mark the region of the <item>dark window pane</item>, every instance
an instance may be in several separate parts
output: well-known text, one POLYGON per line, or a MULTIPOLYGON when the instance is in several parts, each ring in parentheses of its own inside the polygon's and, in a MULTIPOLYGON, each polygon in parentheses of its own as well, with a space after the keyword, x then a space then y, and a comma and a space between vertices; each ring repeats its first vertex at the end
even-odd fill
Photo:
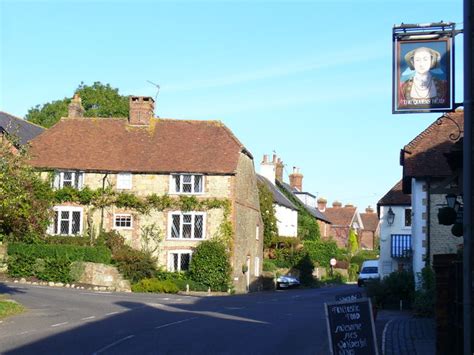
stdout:
POLYGON ((59 215, 58 211, 55 211, 54 214, 54 230, 53 234, 57 234, 59 233, 58 229, 59 221, 59 215))
POLYGON ((203 216, 201 215, 197 215, 196 214, 195 219, 194 238, 200 239, 203 238, 203 216))
POLYGON ((180 215, 172 215, 172 224, 171 237, 174 238, 179 238, 180 232, 179 234, 180 226, 180 215))
POLYGON ((174 175, 175 185, 175 191, 177 192, 181 192, 180 183, 180 175, 174 175))
POLYGON ((73 211, 72 214, 72 234, 78 234, 80 231, 80 225, 81 213, 78 211, 73 211))
POLYGON ((63 175, 63 186, 72 186, 72 172, 64 172, 63 175))
POLYGON ((406 227, 410 227, 412 223, 411 221, 412 219, 411 212, 413 211, 410 209, 405 209, 405 225, 406 227))
POLYGON ((185 271, 189 269, 190 259, 190 254, 188 253, 184 254, 181 254, 181 271, 185 271))
POLYGON ((194 192, 201 192, 203 191, 202 184, 202 176, 198 175, 194 177, 194 192))
POLYGON ((179 270, 178 265, 179 267, 179 254, 175 254, 177 253, 173 254, 172 253, 173 259, 173 270, 171 271, 177 271, 179 270))

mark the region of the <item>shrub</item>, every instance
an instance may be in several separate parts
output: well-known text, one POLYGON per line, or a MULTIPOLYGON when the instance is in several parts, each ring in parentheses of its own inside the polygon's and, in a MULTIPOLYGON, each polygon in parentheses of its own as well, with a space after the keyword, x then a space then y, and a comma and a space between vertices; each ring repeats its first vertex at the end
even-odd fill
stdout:
POLYGON ((416 315, 422 317, 429 317, 434 314, 435 300, 435 275, 433 271, 430 267, 426 267, 422 269, 420 277, 421 284, 421 288, 415 292, 413 308, 416 315))
POLYGON ((317 241, 304 241, 304 249, 309 255, 311 259, 314 262, 323 267, 330 267, 330 259, 335 257, 338 260, 342 258, 338 257, 341 253, 335 242, 331 240, 319 240, 317 241))
POLYGON ((89 246, 91 245, 90 239, 86 237, 81 237, 61 236, 47 236, 44 240, 46 244, 57 245, 59 244, 64 245, 89 246))
POLYGON ((279 249, 275 250, 275 253, 276 259, 274 259, 274 262, 277 267, 284 268, 291 268, 295 266, 300 260, 304 255, 302 251, 300 250, 294 250, 294 248, 281 248, 283 249, 279 249))
POLYGON ((114 255, 120 250, 125 247, 125 240, 117 231, 113 230, 108 232, 102 231, 101 231, 97 239, 96 244, 101 246, 105 246, 111 251, 112 255, 114 255))
POLYGON ((414 280, 413 273, 406 271, 401 271, 392 273, 382 280, 368 283, 367 292, 369 297, 373 298, 375 304, 380 307, 390 308, 391 307, 398 307, 400 300, 402 300, 410 306, 414 298, 414 280))
POLYGON ((353 256, 350 260, 351 263, 358 264, 360 270, 362 266, 362 263, 367 260, 374 260, 378 258, 379 252, 378 250, 360 250, 358 253, 353 256))
POLYGON ((228 254, 224 245, 220 242, 216 240, 207 240, 200 243, 196 248, 190 263, 189 274, 191 279, 197 282, 208 286, 213 290, 226 291, 230 282, 230 278, 231 268, 228 254))
POLYGON ((142 279, 151 278, 156 274, 156 263, 152 256, 146 253, 131 248, 127 246, 125 246, 115 252, 113 260, 121 274, 127 279, 135 283, 142 279))
POLYGON ((357 271, 358 273, 359 269, 359 265, 355 263, 351 263, 349 266, 348 270, 349 278, 350 281, 356 281, 358 277, 357 271))
POLYGON ((272 272, 277 270, 277 267, 273 261, 269 259, 264 259, 263 262, 263 271, 267 271, 272 272))
POLYGON ((177 286, 172 281, 168 280, 161 281, 155 278, 147 278, 139 281, 131 286, 132 292, 139 292, 162 293, 177 293, 179 290, 177 286))
POLYGON ((203 292, 208 291, 208 286, 205 285, 201 283, 196 282, 190 279, 174 279, 176 280, 172 280, 181 291, 186 291, 186 287, 188 284, 190 292, 191 291, 198 291, 203 292))
POLYGON ((305 254, 301 260, 300 260, 296 266, 296 267, 300 272, 300 281, 303 286, 312 286, 314 281, 313 274, 314 269, 314 265, 309 255, 305 254))
POLYGON ((42 280, 47 281, 51 281, 68 283, 74 280, 70 274, 70 266, 71 262, 67 259, 55 258, 47 258, 45 259, 37 259, 36 265, 35 276, 42 280))

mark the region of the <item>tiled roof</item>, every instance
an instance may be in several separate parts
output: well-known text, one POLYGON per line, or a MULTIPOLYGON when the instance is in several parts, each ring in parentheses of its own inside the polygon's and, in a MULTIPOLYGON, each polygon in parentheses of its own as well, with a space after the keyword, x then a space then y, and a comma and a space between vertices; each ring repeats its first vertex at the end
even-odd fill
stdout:
POLYGON ((9 135, 17 139, 18 139, 20 145, 25 145, 32 139, 43 132, 45 130, 44 128, 20 118, 14 116, 4 112, 0 112, 0 133, 4 131, 9 135))
POLYGON ((379 206, 388 205, 411 205, 411 194, 404 194, 402 190, 402 181, 400 180, 379 200, 377 204, 379 206))
POLYGON ((318 219, 327 223, 332 223, 332 220, 324 213, 323 213, 317 209, 307 205, 305 205, 295 196, 295 192, 299 191, 295 189, 294 189, 288 184, 284 182, 280 181, 276 182, 279 187, 284 189, 289 193, 293 194, 294 195, 296 200, 301 202, 301 204, 311 215, 317 219, 318 219))
POLYGON ((335 207, 337 208, 331 207, 333 208, 326 208, 324 212, 325 214, 334 225, 341 226, 350 226, 356 212, 356 207, 335 207))
MULTIPOLYGON (((401 165, 403 166, 404 190, 408 193, 410 189, 408 185, 409 179, 413 177, 421 178, 428 177, 449 177, 452 173, 444 154, 449 152, 455 142, 449 137, 458 135, 459 131, 456 125, 449 119, 442 117, 438 120, 434 122, 403 148, 401 159, 401 165)), ((448 114, 460 127, 463 131, 463 111, 457 111, 448 114)))
POLYGON ((240 151, 252 157, 227 127, 217 121, 196 121, 161 119, 151 119, 149 126, 139 127, 129 125, 127 118, 64 118, 42 135, 32 141, 32 165, 39 168, 74 169, 90 171, 161 173, 176 172, 191 172, 215 174, 233 174, 236 170, 240 151))
POLYGON ((376 213, 372 212, 373 213, 360 213, 360 215, 364 229, 365 230, 372 231, 376 232, 379 223, 379 219, 376 213))
POLYGON ((266 185, 272 193, 273 197, 275 203, 293 210, 297 210, 297 208, 279 189, 266 178, 264 176, 257 174, 257 178, 258 180, 266 185))

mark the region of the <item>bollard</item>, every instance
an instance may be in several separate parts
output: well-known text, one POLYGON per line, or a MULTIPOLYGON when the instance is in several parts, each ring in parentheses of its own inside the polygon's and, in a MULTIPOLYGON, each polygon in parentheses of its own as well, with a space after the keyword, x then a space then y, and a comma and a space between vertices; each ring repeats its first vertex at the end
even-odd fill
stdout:
POLYGON ((189 284, 186 284, 186 293, 189 294, 189 284))

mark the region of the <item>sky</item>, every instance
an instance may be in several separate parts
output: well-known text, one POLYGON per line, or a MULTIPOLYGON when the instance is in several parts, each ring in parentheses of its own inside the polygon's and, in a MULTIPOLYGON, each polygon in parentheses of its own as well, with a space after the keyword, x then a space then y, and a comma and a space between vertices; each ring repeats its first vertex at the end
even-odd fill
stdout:
MULTIPOLYGON (((123 95, 155 96, 158 90, 149 81, 160 85, 155 112, 160 118, 219 120, 226 124, 253 155, 257 173, 263 154, 276 154, 284 161, 286 182, 294 166, 303 174, 303 190, 327 199, 329 206, 335 200, 364 209, 369 205, 375 207, 379 199, 401 178, 402 170, 399 164, 399 151, 441 114, 392 114, 392 27, 404 23, 453 22, 462 30, 462 0, 423 0, 205 1, 26 1, 0 0, 0 110, 21 117, 36 105, 71 96, 82 81, 89 86, 96 81, 108 83, 123 95)), ((462 34, 456 37, 456 102, 462 102, 462 34)))

